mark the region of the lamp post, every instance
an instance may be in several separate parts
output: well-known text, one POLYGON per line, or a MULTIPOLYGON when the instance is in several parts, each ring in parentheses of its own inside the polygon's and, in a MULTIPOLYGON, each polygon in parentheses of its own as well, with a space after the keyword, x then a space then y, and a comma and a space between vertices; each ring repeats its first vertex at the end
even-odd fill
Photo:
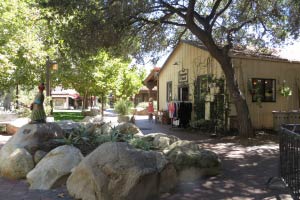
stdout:
MULTIPOLYGON (((46 65, 46 94, 47 98, 49 96, 51 97, 51 86, 50 82, 51 74, 51 70, 56 70, 58 69, 58 65, 56 61, 50 60, 49 56, 47 56, 46 65)), ((51 116, 53 112, 53 105, 52 98, 50 101, 51 111, 51 116)))

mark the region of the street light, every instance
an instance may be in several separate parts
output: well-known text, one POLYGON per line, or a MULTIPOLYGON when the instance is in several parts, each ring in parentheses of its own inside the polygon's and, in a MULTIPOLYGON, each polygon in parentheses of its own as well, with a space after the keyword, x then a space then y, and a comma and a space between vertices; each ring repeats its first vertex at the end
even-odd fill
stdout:
POLYGON ((46 96, 51 96, 51 86, 50 82, 51 72, 50 70, 56 70, 58 69, 58 65, 56 61, 50 60, 49 56, 47 56, 46 67, 46 96))
MULTIPOLYGON (((56 70, 58 69, 58 65, 56 61, 50 60, 49 56, 47 56, 46 67, 46 94, 47 98, 49 96, 51 97, 51 87, 50 80, 51 74, 51 70, 56 70)), ((53 104, 52 99, 50 99, 51 113, 50 113, 52 116, 53 112, 53 104)))

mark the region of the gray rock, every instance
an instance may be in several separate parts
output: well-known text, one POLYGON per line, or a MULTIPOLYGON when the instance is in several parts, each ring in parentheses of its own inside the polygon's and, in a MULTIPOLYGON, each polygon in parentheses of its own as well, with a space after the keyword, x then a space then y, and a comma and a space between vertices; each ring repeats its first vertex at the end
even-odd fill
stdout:
POLYGON ((5 161, 1 160, 0 163, 1 171, 0 175, 7 178, 12 179, 20 179, 25 178, 27 173, 34 168, 34 164, 32 156, 28 152, 26 149, 22 148, 17 148, 15 149, 14 149, 10 155, 11 156, 6 157, 5 161))
POLYGON ((169 135, 162 133, 154 133, 146 135, 143 138, 148 141, 151 142, 154 148, 161 149, 161 150, 166 148, 170 146, 172 144, 180 139, 175 136, 171 135, 169 135))
POLYGON ((47 152, 39 150, 35 152, 34 157, 34 161, 36 165, 45 155, 46 157, 47 152))
POLYGON ((80 127, 80 123, 75 122, 71 120, 62 120, 58 122, 57 121, 57 125, 59 125, 62 130, 66 133, 70 133, 75 129, 79 128, 80 127))
POLYGON ((135 124, 131 123, 123 122, 122 124, 121 122, 118 126, 114 127, 122 134, 130 134, 137 135, 135 134, 142 135, 143 135, 141 131, 135 124))
POLYGON ((73 171, 67 182, 67 188, 70 195, 77 199, 88 200, 137 200, 154 199, 160 195, 158 194, 167 192, 176 185, 176 171, 172 164, 166 160, 161 153, 136 150, 126 143, 115 143, 109 142, 100 146, 94 151, 82 160, 82 161, 73 171))
POLYGON ((100 129, 98 134, 109 135, 112 133, 112 127, 111 123, 106 123, 102 125, 100 129))
POLYGON ((94 123, 102 123, 103 121, 103 117, 101 115, 98 115, 94 116, 86 116, 83 120, 82 118, 81 122, 94 123))
MULTIPOLYGON (((0 172, 4 177, 7 172, 1 172, 6 170, 6 165, 16 165, 12 162, 16 162, 18 161, 12 158, 16 149, 23 148, 28 152, 33 163, 32 155, 38 150, 49 151, 59 145, 54 139, 63 138, 63 130, 55 123, 44 123, 42 124, 28 124, 20 128, 15 135, 13 135, 1 149, 0 152, 0 172)), ((17 178, 22 178, 19 176, 14 176, 17 178)))
POLYGON ((67 178, 70 174, 72 169, 79 164, 79 163, 83 158, 82 154, 81 154, 80 150, 72 146, 64 145, 65 146, 60 146, 56 148, 51 151, 38 163, 34 169, 27 174, 27 179, 30 184, 30 189, 36 189, 47 190, 57 186, 60 186, 66 182, 67 178))
POLYGON ((174 164, 177 171, 179 175, 179 180, 192 180, 202 176, 211 176, 219 174, 221 169, 221 162, 216 153, 200 148, 198 144, 190 141, 185 141, 179 140, 168 147, 164 151, 168 159, 174 164))

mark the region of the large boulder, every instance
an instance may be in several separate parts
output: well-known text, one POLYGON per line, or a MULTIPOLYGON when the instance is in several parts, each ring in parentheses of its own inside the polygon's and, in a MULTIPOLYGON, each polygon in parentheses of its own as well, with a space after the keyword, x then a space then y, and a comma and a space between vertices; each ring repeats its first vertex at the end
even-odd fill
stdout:
POLYGON ((34 169, 27 174, 27 179, 30 184, 30 189, 36 189, 47 190, 57 186, 59 186, 65 183, 73 168, 78 165, 83 158, 82 154, 81 154, 80 150, 75 147, 67 145, 63 145, 65 146, 60 146, 56 148, 51 151, 38 163, 34 169))
POLYGON ((42 150, 47 152, 59 145, 54 139, 63 138, 63 131, 57 124, 53 123, 44 123, 42 124, 28 124, 20 128, 15 135, 13 135, 1 149, 0 152, 0 173, 2 176, 6 176, 4 172, 8 166, 16 165, 16 159, 10 159, 15 155, 14 153, 18 148, 24 149, 28 152, 32 160, 32 155, 38 150, 42 150))
POLYGON ((143 135, 143 134, 139 128, 134 124, 132 123, 124 122, 122 123, 121 123, 117 126, 114 128, 117 130, 122 134, 123 134, 130 135, 128 134, 137 135, 143 135))
POLYGON ((198 178, 202 176, 211 176, 219 174, 221 169, 221 162, 216 153, 211 151, 200 148, 199 145, 194 142, 189 141, 179 140, 168 147, 163 151, 168 159, 175 165, 180 180, 192 180, 198 178))
POLYGON ((102 123, 103 122, 103 118, 102 115, 98 115, 94 116, 86 116, 83 120, 82 118, 81 122, 94 123, 102 123))
POLYGON ((168 135, 163 133, 153 133, 146 135, 143 137, 142 138, 147 141, 151 143, 154 148, 162 150, 165 149, 175 142, 179 140, 181 140, 177 137, 172 135, 168 135))
MULTIPOLYGON (((40 124, 28 124, 20 128, 16 134, 8 141, 4 147, 7 146, 12 146, 21 148, 25 148, 28 152, 32 154, 37 150, 41 150, 48 151, 54 148, 58 145, 54 139, 63 138, 64 134, 62 129, 55 123, 42 123, 40 124)), ((2 150, 1 148, 0 155, 0 160, 1 158, 1 154, 2 150)))
POLYGON ((22 148, 16 148, 7 158, 6 156, 5 163, 2 159, 0 162, 2 163, 0 164, 1 168, 0 175, 7 178, 12 179, 20 179, 25 178, 27 173, 34 168, 34 164, 33 159, 31 155, 26 149, 22 148))
POLYGON ((41 150, 38 150, 38 152, 37 150, 33 156, 34 162, 36 165, 41 159, 47 155, 47 152, 41 150))
POLYGON ((57 121, 57 125, 66 133, 70 133, 76 129, 80 128, 80 123, 75 122, 71 120, 62 120, 58 122, 57 121))
POLYGON ((14 135, 21 127, 29 123, 30 121, 30 119, 28 118, 17 118, 10 122, 6 125, 6 133, 10 135, 14 135))
POLYGON ((104 123, 100 128, 96 130, 97 135, 98 134, 109 135, 113 132, 112 124, 110 123, 104 123))
POLYGON ((67 188, 70 195, 77 199, 88 200, 134 200, 155 199, 161 193, 166 192, 173 188, 176 184, 176 171, 172 164, 167 161, 161 153, 151 151, 149 152, 135 149, 126 143, 115 143, 109 142, 100 146, 94 151, 82 160, 82 161, 73 171, 67 182, 67 188))

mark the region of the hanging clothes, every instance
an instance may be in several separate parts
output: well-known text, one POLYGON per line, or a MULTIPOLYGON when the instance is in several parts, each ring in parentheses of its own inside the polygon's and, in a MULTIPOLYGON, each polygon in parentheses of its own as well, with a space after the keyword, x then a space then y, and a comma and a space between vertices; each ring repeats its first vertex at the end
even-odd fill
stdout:
POLYGON ((175 104, 173 102, 169 102, 168 105, 168 110, 170 119, 171 118, 173 118, 175 110, 175 104))
POLYGON ((180 121, 179 127, 184 127, 184 128, 188 127, 189 123, 191 119, 192 105, 192 103, 190 102, 181 102, 179 106, 180 106, 180 108, 178 112, 178 117, 180 121))
POLYGON ((187 102, 178 101, 174 102, 169 102, 168 105, 169 117, 170 117, 172 122, 172 126, 174 125, 179 127, 183 127, 185 128, 189 126, 189 123, 191 119, 192 105, 192 103, 191 102, 187 102))

